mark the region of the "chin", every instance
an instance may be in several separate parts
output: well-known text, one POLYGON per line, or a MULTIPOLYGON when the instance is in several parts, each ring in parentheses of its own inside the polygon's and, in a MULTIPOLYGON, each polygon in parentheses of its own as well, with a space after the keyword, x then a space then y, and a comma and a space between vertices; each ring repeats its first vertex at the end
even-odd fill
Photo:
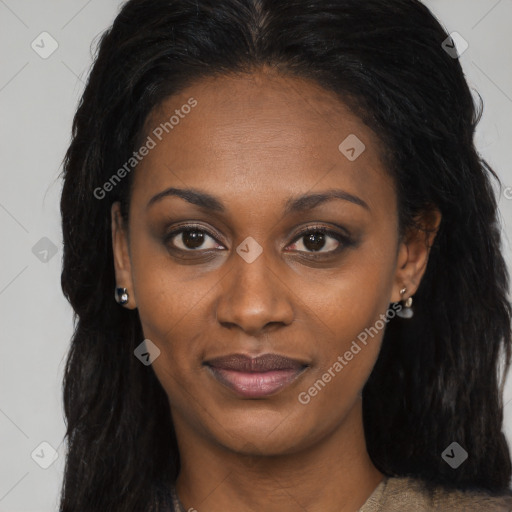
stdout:
POLYGON ((251 413, 245 411, 237 417, 224 413, 222 415, 223 420, 210 426, 215 427, 211 432, 217 443, 237 453, 256 456, 256 455, 271 456, 291 454, 301 450, 314 443, 314 434, 308 432, 308 426, 304 418, 295 417, 289 412, 260 411, 251 413), (222 429, 221 425, 229 425, 229 429, 222 429))

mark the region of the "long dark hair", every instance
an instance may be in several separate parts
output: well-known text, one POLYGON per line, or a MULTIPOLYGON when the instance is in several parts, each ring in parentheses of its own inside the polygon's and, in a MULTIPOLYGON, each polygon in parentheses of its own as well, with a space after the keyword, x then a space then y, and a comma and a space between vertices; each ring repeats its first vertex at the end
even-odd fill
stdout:
POLYGON ((137 310, 123 309, 113 299, 115 283, 109 210, 113 201, 121 201, 123 217, 127 220, 132 172, 100 200, 94 194, 137 149, 148 114, 166 98, 201 78, 215 74, 248 73, 266 65, 288 75, 309 78, 336 94, 374 131, 386 149, 385 164, 397 187, 400 232, 413 225, 418 214, 435 205, 443 215, 423 280, 415 296, 415 316, 411 319, 394 318, 387 326, 379 359, 363 392, 364 422, 368 451, 376 467, 388 475, 408 475, 449 487, 504 491, 510 483, 511 464, 507 443, 502 431, 503 410, 499 363, 504 357, 507 372, 511 353, 511 307, 507 295, 509 279, 500 247, 500 228, 492 180, 499 178, 475 150, 473 135, 482 112, 476 108, 458 60, 441 47, 448 34, 423 4, 413 0, 129 0, 122 7, 111 28, 102 35, 88 81, 73 122, 72 141, 64 159, 61 207, 64 248, 62 290, 75 311, 75 327, 65 373, 64 396, 68 449, 61 500, 62 512, 156 510, 160 490, 175 481, 181 465, 167 398, 152 369, 141 364, 132 353, 144 338, 137 310), (455 471, 441 457, 443 450, 455 441, 469 453, 468 459, 455 471))

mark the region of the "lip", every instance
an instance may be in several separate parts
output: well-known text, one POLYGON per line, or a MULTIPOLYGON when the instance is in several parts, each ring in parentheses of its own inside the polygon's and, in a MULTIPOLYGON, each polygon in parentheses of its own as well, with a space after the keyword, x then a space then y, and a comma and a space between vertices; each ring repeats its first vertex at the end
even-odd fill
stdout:
POLYGON ((280 355, 269 353, 256 357, 252 357, 242 354, 233 354, 208 360, 204 364, 216 380, 239 395, 246 398, 260 398, 273 395, 292 383, 308 368, 309 364, 280 355))

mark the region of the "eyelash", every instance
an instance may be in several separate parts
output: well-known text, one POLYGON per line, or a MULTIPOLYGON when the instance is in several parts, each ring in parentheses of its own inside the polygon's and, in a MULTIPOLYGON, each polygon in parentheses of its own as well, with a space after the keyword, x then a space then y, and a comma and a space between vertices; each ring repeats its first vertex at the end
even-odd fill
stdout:
MULTIPOLYGON (((331 237, 338 241, 340 245, 336 249, 325 252, 305 251, 299 251, 299 252, 308 254, 310 256, 322 257, 322 255, 331 255, 335 254, 344 248, 354 244, 353 240, 348 236, 332 230, 324 226, 310 226, 298 233, 289 245, 293 245, 302 238, 309 234, 322 233, 331 237)), ((218 243, 219 243, 216 236, 202 226, 193 224, 191 224, 182 226, 170 232, 164 236, 164 243, 168 245, 175 236, 188 231, 195 231, 206 234, 218 243)), ((201 249, 189 249, 187 250, 175 247, 171 247, 175 250, 188 253, 192 253, 201 252, 201 249)))

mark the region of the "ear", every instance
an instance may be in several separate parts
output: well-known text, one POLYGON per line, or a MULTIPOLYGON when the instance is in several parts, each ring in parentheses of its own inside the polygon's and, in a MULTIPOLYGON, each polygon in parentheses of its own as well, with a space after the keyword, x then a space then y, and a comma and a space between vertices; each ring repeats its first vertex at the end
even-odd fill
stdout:
POLYGON ((116 281, 116 286, 119 287, 127 288, 129 300, 124 306, 129 309, 136 309, 136 303, 131 271, 131 265, 128 240, 127 228, 124 224, 120 211, 120 203, 118 201, 112 204, 111 213, 111 224, 114 262, 116 281))
POLYGON ((410 228, 404 235, 400 243, 398 250, 397 264, 391 302, 397 302, 411 297, 417 290, 427 267, 429 253, 439 228, 442 216, 437 208, 433 207, 424 211, 415 218, 415 226, 410 228), (407 292, 400 296, 400 290, 405 287, 407 292))

